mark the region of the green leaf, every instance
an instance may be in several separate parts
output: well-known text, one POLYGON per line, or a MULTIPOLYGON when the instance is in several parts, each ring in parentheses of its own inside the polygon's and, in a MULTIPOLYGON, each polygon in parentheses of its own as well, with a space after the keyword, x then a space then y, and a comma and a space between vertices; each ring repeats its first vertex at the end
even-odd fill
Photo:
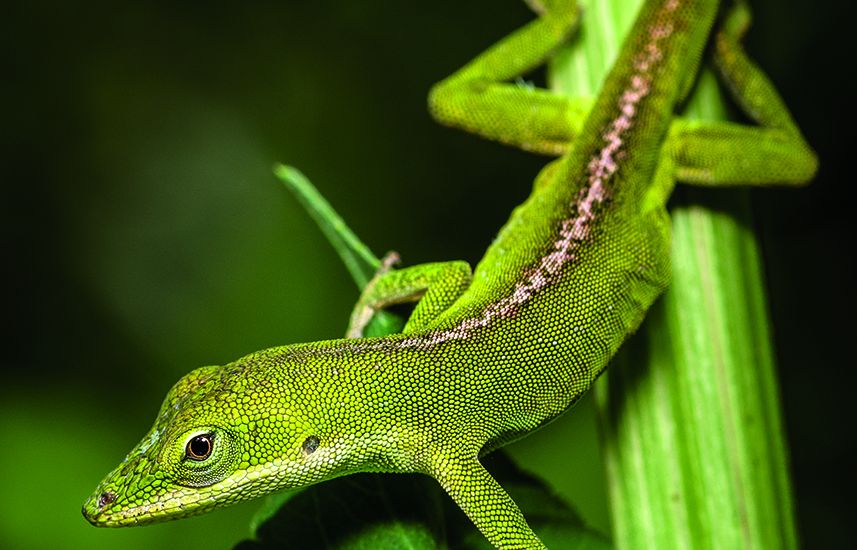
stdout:
POLYGON ((371 251, 349 228, 328 202, 300 170, 294 167, 276 163, 274 173, 295 196, 317 223, 340 257, 360 290, 367 284, 382 263, 371 251))
MULTIPOLYGON (((464 550, 487 549, 492 547, 434 480, 427 476, 414 474, 359 474, 341 478, 311 487, 301 492, 274 496, 258 514, 253 531, 254 539, 241 542, 236 548, 240 550, 259 550, 269 548, 322 548, 344 550, 391 548, 431 549, 450 548, 464 550)), ((484 460, 485 465, 518 503, 532 526, 550 548, 564 550, 605 550, 611 547, 604 536, 587 529, 574 511, 537 479, 517 469, 503 453, 495 453, 484 460)))
MULTIPOLYGON (((277 163, 274 167, 274 173, 293 194, 316 222, 342 260, 358 287, 361 291, 371 279, 381 265, 381 260, 374 255, 369 247, 360 240, 306 176, 297 168, 277 163)), ((380 336, 400 332, 404 326, 405 320, 402 316, 385 311, 381 311, 375 314, 365 331, 367 337, 380 336)))

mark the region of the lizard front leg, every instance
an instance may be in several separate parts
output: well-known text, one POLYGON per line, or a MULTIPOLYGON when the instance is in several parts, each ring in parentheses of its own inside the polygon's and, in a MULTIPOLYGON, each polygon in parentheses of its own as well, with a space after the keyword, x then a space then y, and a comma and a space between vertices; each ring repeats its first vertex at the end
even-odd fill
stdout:
POLYGON ((475 453, 454 454, 440 453, 435 460, 435 470, 432 474, 450 496, 478 528, 492 545, 499 549, 547 549, 530 527, 517 505, 503 488, 480 463, 475 453))
POLYGON ((580 130, 592 102, 588 99, 578 99, 562 97, 547 90, 508 82, 543 64, 558 46, 564 42, 579 21, 579 11, 574 0, 554 0, 537 4, 528 1, 542 16, 504 38, 456 72, 433 87, 429 95, 429 110, 438 122, 529 151, 554 155, 562 154, 580 130))
POLYGON ((458 261, 429 263, 396 270, 392 269, 392 265, 398 261, 398 255, 388 254, 378 272, 365 288, 353 310, 346 335, 349 339, 362 337, 364 329, 377 311, 394 304, 418 302, 402 332, 407 333, 423 329, 449 308, 468 287, 471 279, 471 268, 465 261, 458 261))
POLYGON ((742 110, 760 126, 750 126, 733 122, 690 120, 679 119, 673 122, 664 150, 665 154, 672 157, 677 181, 699 185, 733 185, 804 184, 812 178, 817 168, 817 158, 801 134, 782 99, 768 78, 747 56, 740 43, 750 24, 750 12, 744 2, 737 2, 724 19, 714 38, 713 63, 725 84, 742 110))

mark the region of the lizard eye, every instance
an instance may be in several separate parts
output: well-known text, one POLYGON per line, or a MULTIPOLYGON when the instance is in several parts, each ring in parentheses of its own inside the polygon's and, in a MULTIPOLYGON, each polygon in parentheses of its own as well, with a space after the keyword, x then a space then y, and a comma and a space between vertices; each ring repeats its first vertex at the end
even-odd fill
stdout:
POLYGON ((186 446, 186 457, 195 461, 202 461, 206 459, 211 455, 213 448, 213 434, 201 434, 203 435, 198 435, 189 440, 186 446))
POLYGON ((163 467, 171 482, 187 487, 206 487, 221 481, 236 471, 241 457, 239 444, 245 443, 228 430, 218 426, 197 426, 192 429, 170 437, 170 443, 162 448, 158 456, 158 461, 163 467))

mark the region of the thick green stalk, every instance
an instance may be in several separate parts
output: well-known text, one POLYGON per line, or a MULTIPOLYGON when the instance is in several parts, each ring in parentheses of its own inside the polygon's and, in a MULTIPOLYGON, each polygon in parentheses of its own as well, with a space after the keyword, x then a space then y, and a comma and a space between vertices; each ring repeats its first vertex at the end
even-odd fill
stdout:
MULTIPOLYGON (((603 422, 602 430, 615 545, 622 548, 795 548, 797 543, 787 459, 758 246, 753 232, 747 190, 707 190, 678 188, 673 203, 673 283, 663 298, 653 306, 641 331, 625 345, 596 391, 603 422)), ((585 1, 584 51, 567 50, 552 65, 552 85, 563 92, 594 95, 641 0, 585 1)), ((714 119, 725 118, 726 113, 715 78, 706 73, 683 116, 714 119)))

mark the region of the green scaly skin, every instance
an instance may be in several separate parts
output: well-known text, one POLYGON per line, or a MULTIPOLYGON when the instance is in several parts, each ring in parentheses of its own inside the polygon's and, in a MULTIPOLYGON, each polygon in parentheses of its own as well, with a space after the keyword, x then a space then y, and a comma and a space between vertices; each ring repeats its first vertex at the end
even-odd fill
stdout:
POLYGON ((83 505, 86 518, 97 526, 138 525, 201 513, 223 505, 356 472, 419 472, 434 476, 494 546, 504 548, 544 547, 506 492, 482 467, 478 457, 532 431, 564 412, 587 390, 669 280, 669 223, 664 204, 676 179, 703 185, 801 183, 813 176, 815 160, 771 85, 744 55, 737 42, 748 24, 748 12, 738 3, 716 32, 712 57, 737 100, 760 126, 673 120, 675 106, 691 88, 718 12, 718 2, 709 0, 651 0, 644 5, 596 101, 558 97, 547 92, 503 83, 541 63, 575 26, 579 13, 571 0, 556 0, 537 7, 544 15, 502 41, 432 90, 429 107, 441 122, 534 151, 562 155, 538 174, 531 197, 516 209, 471 276, 467 263, 449 262, 380 272, 364 291, 353 316, 348 339, 285 346, 254 353, 229 364, 196 369, 171 388, 152 429, 83 505), (394 302, 419 301, 403 333, 379 338, 359 338, 374 311, 394 302))

